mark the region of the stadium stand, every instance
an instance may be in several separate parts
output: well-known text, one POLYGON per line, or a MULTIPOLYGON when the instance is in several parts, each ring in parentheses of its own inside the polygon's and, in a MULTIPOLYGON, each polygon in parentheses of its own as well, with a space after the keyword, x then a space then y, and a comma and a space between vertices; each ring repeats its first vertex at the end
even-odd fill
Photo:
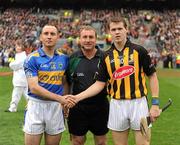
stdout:
POLYGON ((75 9, 49 9, 37 7, 29 8, 4 8, 4 7, 0 9, 0 49, 1 65, 8 64, 9 55, 9 51, 13 48, 16 41, 21 39, 25 42, 24 44, 28 53, 38 48, 41 44, 38 39, 42 26, 46 24, 55 24, 60 32, 60 39, 56 47, 58 48, 63 47, 68 45, 73 49, 78 49, 78 31, 80 26, 89 24, 96 28, 98 35, 98 44, 101 48, 108 47, 109 42, 111 41, 107 32, 106 31, 106 23, 108 19, 111 15, 125 16, 131 27, 129 31, 129 37, 135 42, 137 42, 147 48, 154 60, 158 61, 159 59, 163 59, 163 67, 175 67, 176 65, 176 58, 180 51, 180 18, 179 20, 180 13, 179 9, 175 10, 164 10, 160 11, 152 10, 143 10, 123 8, 113 9, 82 9, 79 11, 75 9))

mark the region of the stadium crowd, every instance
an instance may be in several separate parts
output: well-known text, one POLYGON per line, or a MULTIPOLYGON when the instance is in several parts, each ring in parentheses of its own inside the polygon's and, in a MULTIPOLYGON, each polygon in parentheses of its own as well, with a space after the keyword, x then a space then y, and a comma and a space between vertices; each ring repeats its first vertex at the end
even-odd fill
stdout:
POLYGON ((180 10, 166 10, 162 11, 148 10, 122 9, 124 8, 113 10, 102 10, 90 9, 92 10, 83 9, 79 11, 71 10, 44 9, 36 8, 27 9, 19 8, 8 8, 10 9, 1 10, 0 15, 0 58, 1 56, 0 64, 3 66, 9 63, 14 57, 14 47, 17 40, 23 40, 27 55, 28 54, 35 49, 36 49, 41 45, 38 39, 42 27, 46 24, 51 24, 56 25, 60 32, 60 38, 62 39, 69 40, 67 44, 61 47, 70 48, 74 48, 74 40, 76 40, 78 36, 80 26, 84 25, 89 24, 96 28, 98 35, 98 40, 105 41, 106 43, 110 43, 111 39, 106 31, 106 23, 109 17, 113 15, 126 17, 128 22, 131 27, 129 31, 129 35, 134 41, 138 41, 143 45, 149 50, 155 64, 159 59, 163 60, 163 66, 169 68, 179 67, 180 60, 177 60, 180 54, 180 20, 179 18, 180 14, 180 10))

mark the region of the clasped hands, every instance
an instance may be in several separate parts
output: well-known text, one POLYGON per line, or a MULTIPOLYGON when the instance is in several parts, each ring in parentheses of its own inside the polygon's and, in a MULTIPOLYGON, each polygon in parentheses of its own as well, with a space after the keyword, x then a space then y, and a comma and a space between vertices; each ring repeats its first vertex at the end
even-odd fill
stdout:
POLYGON ((75 106, 79 101, 78 97, 74 95, 68 94, 69 95, 65 95, 63 96, 65 100, 65 103, 62 105, 65 106, 67 108, 71 108, 75 106))
POLYGON ((67 118, 69 114, 69 109, 75 106, 78 102, 79 101, 77 96, 73 95, 63 95, 65 96, 61 96, 61 100, 59 101, 61 104, 62 105, 65 118, 67 118))

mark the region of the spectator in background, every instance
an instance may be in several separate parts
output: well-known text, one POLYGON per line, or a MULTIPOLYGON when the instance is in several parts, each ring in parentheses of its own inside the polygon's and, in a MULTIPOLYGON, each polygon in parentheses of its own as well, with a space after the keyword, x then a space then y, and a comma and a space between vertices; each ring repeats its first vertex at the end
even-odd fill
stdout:
POLYGON ((23 46, 22 42, 18 41, 15 47, 16 54, 15 55, 15 60, 10 62, 9 66, 13 71, 13 86, 12 99, 10 103, 10 106, 8 110, 5 111, 8 112, 17 112, 18 104, 22 96, 24 96, 27 101, 28 97, 27 95, 28 89, 28 87, 26 78, 23 65, 26 58, 26 54, 24 50, 24 46, 23 46))
POLYGON ((14 47, 13 49, 12 46, 9 50, 8 59, 8 63, 10 63, 14 61, 15 57, 14 47))

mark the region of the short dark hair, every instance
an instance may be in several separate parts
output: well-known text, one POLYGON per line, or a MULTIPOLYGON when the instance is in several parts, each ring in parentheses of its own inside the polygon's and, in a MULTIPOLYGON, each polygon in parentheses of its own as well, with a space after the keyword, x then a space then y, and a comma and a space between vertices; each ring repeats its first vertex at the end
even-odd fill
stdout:
POLYGON ((95 33, 96 38, 97 36, 97 34, 96 29, 89 25, 83 25, 85 26, 81 26, 79 32, 79 36, 80 36, 82 31, 85 30, 93 30, 95 33))
POLYGON ((44 28, 44 27, 49 26, 55 27, 57 30, 57 35, 59 32, 57 26, 49 24, 45 24, 42 28, 41 26, 40 33, 41 35, 42 33, 42 32, 44 28))
POLYGON ((110 18, 107 22, 107 29, 110 29, 110 24, 113 23, 117 23, 122 22, 125 28, 127 29, 128 26, 126 20, 124 18, 120 17, 110 17, 110 18))

